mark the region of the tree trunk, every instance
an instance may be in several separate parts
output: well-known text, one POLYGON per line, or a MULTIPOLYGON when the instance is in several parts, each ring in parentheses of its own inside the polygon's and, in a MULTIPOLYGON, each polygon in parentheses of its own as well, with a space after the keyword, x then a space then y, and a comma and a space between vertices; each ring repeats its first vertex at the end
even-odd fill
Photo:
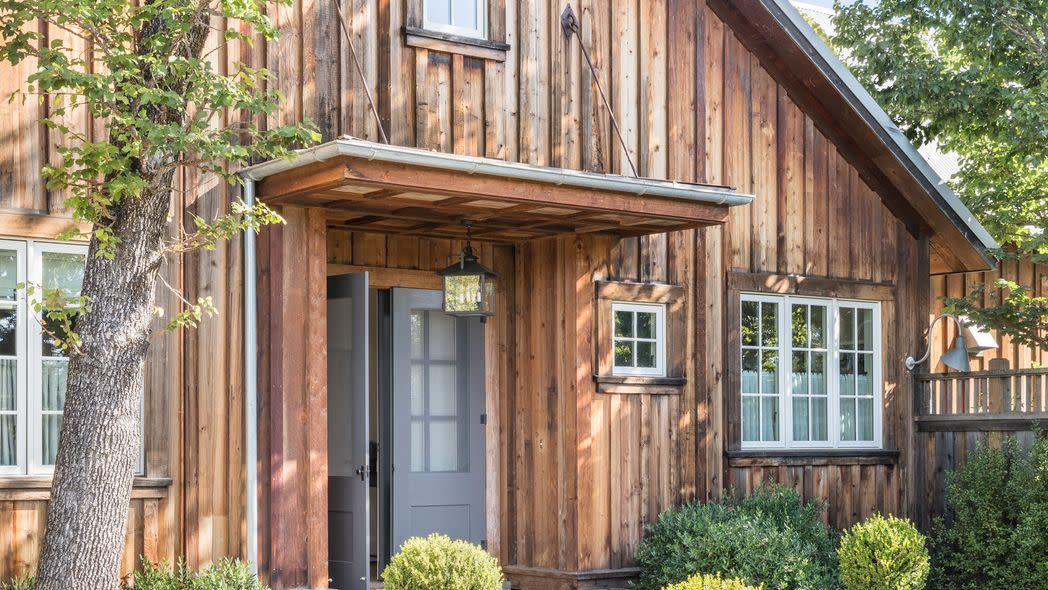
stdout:
POLYGON ((64 415, 38 574, 39 590, 113 590, 119 586, 119 563, 123 548, 135 462, 140 448, 140 410, 143 398, 143 363, 150 341, 156 282, 164 251, 163 241, 173 172, 154 175, 140 198, 125 198, 114 208, 114 234, 119 240, 112 259, 96 256, 97 238, 92 238, 82 292, 90 301, 90 312, 79 318, 75 329, 82 341, 79 350, 71 353, 64 415))

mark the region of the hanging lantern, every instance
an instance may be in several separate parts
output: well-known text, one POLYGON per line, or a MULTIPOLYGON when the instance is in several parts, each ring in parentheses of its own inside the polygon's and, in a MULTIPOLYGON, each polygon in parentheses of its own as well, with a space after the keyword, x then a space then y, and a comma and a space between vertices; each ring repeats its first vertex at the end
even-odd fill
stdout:
POLYGON ((463 317, 486 317, 495 315, 496 307, 496 273, 480 264, 471 244, 471 222, 466 221, 467 244, 460 255, 458 262, 450 265, 438 273, 443 277, 443 311, 451 315, 463 317))

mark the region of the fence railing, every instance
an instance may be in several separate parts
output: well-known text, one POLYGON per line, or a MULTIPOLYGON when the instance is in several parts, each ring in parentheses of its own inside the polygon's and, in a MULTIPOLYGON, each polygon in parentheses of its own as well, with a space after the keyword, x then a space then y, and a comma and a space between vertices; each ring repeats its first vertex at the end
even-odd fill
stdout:
POLYGON ((917 419, 919 423, 929 424, 948 421, 966 420, 973 421, 1012 421, 1017 424, 1048 419, 1048 369, 1013 369, 916 375, 917 385, 917 419))

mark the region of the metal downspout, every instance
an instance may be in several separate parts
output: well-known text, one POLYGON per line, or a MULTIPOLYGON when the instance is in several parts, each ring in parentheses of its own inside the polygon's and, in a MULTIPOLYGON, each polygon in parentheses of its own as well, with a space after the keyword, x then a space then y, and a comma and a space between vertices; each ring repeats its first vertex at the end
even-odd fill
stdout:
MULTIPOLYGON (((246 520, 246 558, 253 573, 258 574, 258 497, 257 466, 258 462, 257 387, 257 330, 256 297, 257 293, 256 266, 256 232, 247 229, 244 233, 244 344, 245 378, 245 406, 246 520)), ((253 207, 255 203, 255 180, 249 177, 244 177, 243 200, 248 207, 253 207)))

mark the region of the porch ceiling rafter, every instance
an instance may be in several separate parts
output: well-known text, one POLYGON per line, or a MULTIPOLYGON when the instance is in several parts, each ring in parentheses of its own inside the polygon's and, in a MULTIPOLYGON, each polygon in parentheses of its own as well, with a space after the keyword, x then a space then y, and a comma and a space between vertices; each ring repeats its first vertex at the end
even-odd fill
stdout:
POLYGON ((361 231, 457 238, 464 237, 463 220, 475 222, 474 236, 480 240, 514 242, 567 233, 603 232, 625 236, 650 234, 725 223, 730 206, 748 204, 753 198, 726 187, 617 176, 535 166, 379 144, 345 137, 301 152, 290 161, 268 162, 245 170, 243 174, 257 181, 260 198, 270 204, 324 209, 328 227, 361 231))

